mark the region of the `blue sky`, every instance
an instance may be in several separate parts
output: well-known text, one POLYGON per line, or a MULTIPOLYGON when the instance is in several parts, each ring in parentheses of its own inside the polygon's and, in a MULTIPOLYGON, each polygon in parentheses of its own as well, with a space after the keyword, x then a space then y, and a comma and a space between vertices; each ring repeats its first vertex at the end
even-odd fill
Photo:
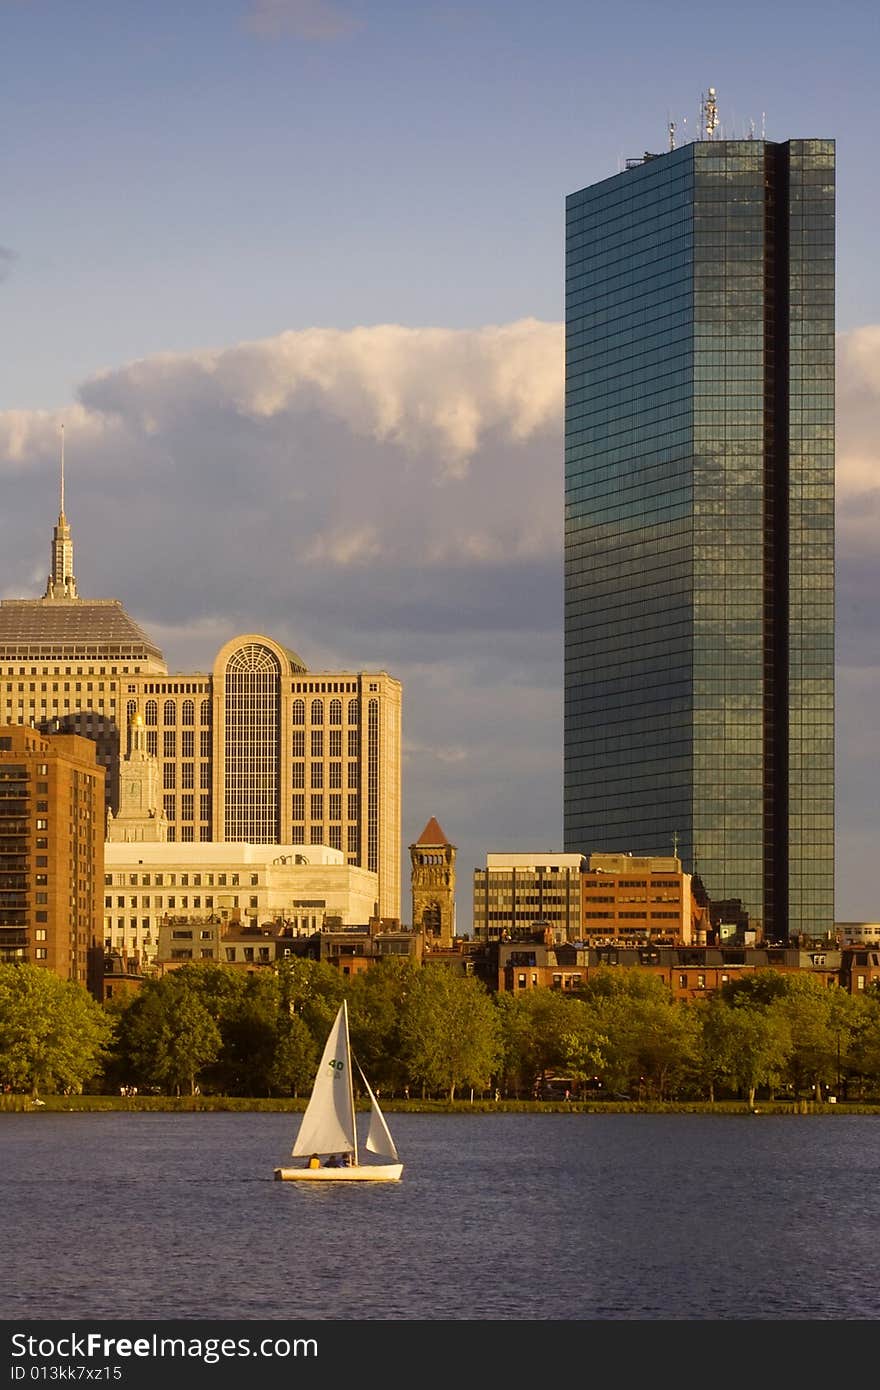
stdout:
POLYGON ((880 846, 872 811, 880 744, 875 708, 877 563, 880 276, 876 264, 876 73, 880 34, 876 4, 636 3, 390 3, 386 0, 221 0, 183 5, 157 0, 0 0, 3 211, 0 215, 0 477, 3 481, 1 593, 41 592, 54 513, 58 426, 64 418, 80 590, 119 597, 161 640, 174 669, 205 663, 235 631, 258 630, 291 642, 311 666, 383 664, 405 681, 404 842, 414 838, 432 813, 459 847, 461 920, 470 923, 470 871, 491 849, 561 846, 561 402, 562 232, 565 193, 617 172, 626 158, 667 148, 670 119, 680 141, 696 134, 701 93, 715 85, 723 135, 833 136, 838 148, 838 328, 841 335, 840 642, 839 919, 880 916, 869 866, 880 846))

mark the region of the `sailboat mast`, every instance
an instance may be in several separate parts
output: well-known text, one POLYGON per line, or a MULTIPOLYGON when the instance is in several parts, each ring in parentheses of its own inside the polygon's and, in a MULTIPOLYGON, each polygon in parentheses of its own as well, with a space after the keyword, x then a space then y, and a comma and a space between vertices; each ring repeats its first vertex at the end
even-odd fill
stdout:
POLYGON ((353 1165, 358 1166, 358 1150, 356 1116, 353 1085, 352 1062, 347 1005, 347 1000, 343 998, 343 1005, 345 1025, 345 1038, 347 1054, 347 1067, 351 1121, 351 1130, 353 1138, 353 1165))

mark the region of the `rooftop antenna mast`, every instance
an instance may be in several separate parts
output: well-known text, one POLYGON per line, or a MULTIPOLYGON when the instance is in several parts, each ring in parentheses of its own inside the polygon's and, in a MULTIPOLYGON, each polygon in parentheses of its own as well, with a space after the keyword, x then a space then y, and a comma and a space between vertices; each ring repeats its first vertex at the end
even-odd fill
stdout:
POLYGON ((703 138, 712 140, 718 123, 717 110, 717 96, 715 87, 709 87, 707 95, 703 99, 701 104, 702 126, 703 138))
POLYGON ((675 135, 676 125, 674 121, 669 121, 668 126, 669 150, 672 151, 675 149, 675 135))
POLYGON ((61 427, 61 444, 60 467, 60 514, 64 516, 64 425, 62 422, 61 427))

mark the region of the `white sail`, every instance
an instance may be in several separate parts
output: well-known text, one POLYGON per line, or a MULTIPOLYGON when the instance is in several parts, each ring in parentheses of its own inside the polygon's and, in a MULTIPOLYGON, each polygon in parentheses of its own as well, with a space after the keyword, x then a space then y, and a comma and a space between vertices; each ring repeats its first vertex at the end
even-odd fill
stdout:
POLYGON ((358 1063, 358 1069, 370 1099, 371 1107, 369 1128, 366 1140, 365 1146, 368 1151, 377 1155, 395 1160, 399 1158, 397 1150, 378 1102, 362 1070, 358 1063))
POLYGON ((309 1100, 292 1151, 293 1156, 350 1152, 357 1152, 346 1004, 343 1002, 327 1040, 309 1100))

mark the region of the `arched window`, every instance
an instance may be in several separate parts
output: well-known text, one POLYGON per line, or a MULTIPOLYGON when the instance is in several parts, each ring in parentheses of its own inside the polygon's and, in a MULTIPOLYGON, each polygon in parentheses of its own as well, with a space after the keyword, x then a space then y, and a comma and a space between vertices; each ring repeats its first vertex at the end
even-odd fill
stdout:
POLYGON ((330 725, 341 725, 342 721, 342 702, 338 699, 334 699, 330 701, 329 712, 329 721, 330 725))
POLYGON ((225 678, 226 715, 225 730, 225 839, 255 843, 277 843, 280 836, 280 817, 278 793, 278 768, 280 745, 280 666, 274 651, 252 642, 233 652, 228 661, 225 678))
POLYGON ((126 724, 130 725, 133 718, 137 711, 137 702, 133 700, 129 700, 127 704, 126 713, 126 724))
POLYGON ((176 707, 173 701, 169 700, 164 703, 163 720, 166 725, 176 723, 176 707))
POLYGON ((305 702, 301 699, 297 699, 293 702, 292 711, 292 725, 305 725, 305 702))
POLYGON ((359 708, 358 701, 354 699, 349 701, 348 708, 348 722, 352 725, 357 725, 359 721, 359 708))
POLYGON ((202 725, 210 726, 212 719, 212 708, 210 699, 204 699, 201 703, 200 717, 202 725))
POLYGON ((194 702, 191 700, 185 700, 182 705, 181 722, 184 725, 193 725, 195 712, 194 707, 194 702))
POLYGON ((321 700, 313 700, 311 704, 311 724, 322 724, 324 716, 323 703, 321 700))
POLYGON ((156 700, 148 700, 145 706, 145 724, 149 726, 156 726, 158 718, 158 709, 156 700))

